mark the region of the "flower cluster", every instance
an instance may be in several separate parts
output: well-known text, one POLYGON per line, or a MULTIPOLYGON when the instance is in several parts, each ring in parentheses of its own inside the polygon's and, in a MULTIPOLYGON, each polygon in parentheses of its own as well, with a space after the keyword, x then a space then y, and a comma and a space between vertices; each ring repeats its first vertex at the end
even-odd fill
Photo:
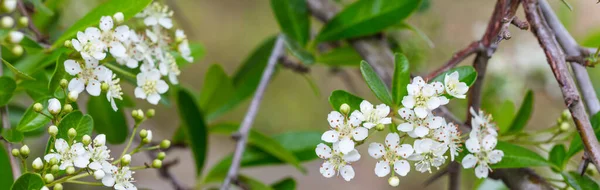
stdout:
MULTIPOLYGON (((391 113, 390 107, 384 104, 374 106, 364 99, 360 104, 359 110, 352 110, 348 104, 343 104, 340 108, 340 112, 332 111, 327 117, 331 128, 322 135, 322 140, 332 144, 333 150, 326 144, 322 143, 317 146, 316 152, 319 157, 325 160, 320 170, 322 175, 328 178, 340 174, 347 182, 353 178, 355 173, 350 164, 360 159, 360 155, 355 147, 362 144, 369 135, 369 130, 374 129, 380 131, 385 129, 385 125, 395 123, 394 130, 387 135, 383 144, 374 142, 369 144, 368 151, 369 155, 377 160, 374 171, 377 176, 384 177, 391 173, 390 185, 397 186, 399 179, 394 175, 405 176, 410 172, 412 164, 418 172, 432 172, 432 167, 438 168, 448 161, 448 155, 452 162, 461 150, 461 135, 457 125, 448 122, 442 117, 434 115, 432 111, 449 102, 449 98, 457 98, 464 99, 469 88, 467 84, 460 81, 458 71, 445 75, 444 82, 434 82, 428 83, 420 77, 413 78, 412 83, 407 85, 408 94, 402 98, 402 107, 396 111, 398 115, 391 113)), ((496 163, 502 157, 490 159, 484 158, 484 154, 490 153, 495 145, 495 140, 493 145, 485 145, 491 147, 475 155, 482 157, 478 162, 485 167, 487 172, 487 163, 496 163)), ((476 114, 477 119, 473 119, 474 124, 484 126, 491 125, 476 114)), ((471 133, 471 138, 485 136, 483 130, 474 129, 471 133)), ((473 152, 472 145, 467 144, 468 151, 473 152)), ((480 140, 478 142, 492 142, 480 140)))
POLYGON ((81 59, 69 59, 64 62, 66 72, 73 76, 68 85, 69 91, 80 93, 84 91, 93 96, 99 96, 103 90, 107 92, 106 97, 113 109, 117 110, 115 99, 122 99, 122 90, 120 84, 120 80, 111 68, 119 66, 112 65, 112 61, 139 72, 136 76, 137 86, 134 93, 137 98, 145 99, 152 104, 156 104, 161 100, 161 95, 169 89, 169 85, 161 78, 166 76, 171 84, 178 84, 179 69, 172 48, 177 49, 180 56, 189 62, 193 61, 187 39, 183 31, 178 29, 173 32, 172 13, 167 6, 155 2, 135 17, 144 20, 145 26, 137 31, 125 25, 115 26, 122 23, 125 16, 119 12, 112 16, 102 16, 98 27, 89 27, 77 33, 77 38, 66 42, 67 46, 71 46, 80 53, 81 59))
POLYGON ((494 164, 500 162, 504 154, 502 150, 495 150, 497 142, 497 133, 494 123, 493 125, 491 115, 485 115, 481 110, 477 113, 472 107, 470 110, 472 116, 471 123, 472 129, 469 135, 469 139, 465 143, 467 149, 471 154, 466 155, 462 161, 463 168, 471 168, 475 167, 475 175, 479 178, 487 178, 490 169, 489 164, 494 164))
POLYGON ((29 18, 16 12, 16 9, 18 4, 18 0, 3 0, 0 5, 0 10, 3 14, 0 18, 0 28, 7 30, 8 34, 4 40, 3 46, 8 47, 11 53, 17 56, 21 56, 23 54, 24 50, 23 46, 20 45, 21 42, 25 37, 23 32, 27 27, 29 23, 29 18))

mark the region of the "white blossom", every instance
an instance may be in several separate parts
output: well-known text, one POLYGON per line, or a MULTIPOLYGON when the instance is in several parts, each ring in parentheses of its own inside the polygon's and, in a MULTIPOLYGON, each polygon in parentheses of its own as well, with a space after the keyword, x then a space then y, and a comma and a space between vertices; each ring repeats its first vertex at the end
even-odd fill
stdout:
POLYGON ((473 116, 472 121, 472 130, 467 141, 465 142, 466 148, 471 154, 469 154, 463 158, 462 162, 463 168, 471 168, 475 167, 475 173, 478 178, 486 178, 488 175, 491 169, 488 165, 497 163, 501 161, 504 154, 502 150, 496 150, 495 147, 497 143, 497 133, 494 126, 491 122, 491 116, 485 116, 481 110, 477 114, 472 107, 471 112, 473 116))
POLYGON ((113 20, 111 16, 101 16, 99 28, 101 29, 101 35, 100 40, 105 48, 107 48, 113 57, 122 57, 126 56, 126 50, 122 42, 128 41, 129 37, 130 31, 128 26, 124 25, 116 27, 113 31, 114 24, 113 20))
POLYGON ((390 172, 390 168, 394 167, 394 171, 401 176, 406 176, 410 170, 410 165, 406 159, 412 154, 414 150, 410 144, 404 144, 400 145, 400 136, 396 133, 389 133, 386 137, 385 142, 385 146, 379 143, 371 143, 368 150, 369 154, 374 158, 379 160, 376 165, 375 170, 375 174, 380 177, 387 176, 390 172))
POLYGON ((108 85, 108 89, 106 95, 107 100, 111 103, 111 106, 115 112, 116 111, 118 110, 117 104, 116 106, 115 99, 117 99, 122 100, 122 96, 123 94, 122 89, 119 83, 120 83, 120 79, 116 77, 116 73, 114 75, 112 71, 107 69, 107 73, 105 74, 105 78, 103 82, 104 82, 108 85))
POLYGON ((136 68, 139 66, 139 62, 145 59, 150 60, 151 55, 147 54, 148 49, 145 43, 141 38, 134 30, 129 30, 129 39, 124 41, 123 43, 125 47, 126 53, 125 51, 126 56, 116 58, 117 63, 122 64, 120 65, 125 65, 130 68, 136 68))
POLYGON ((443 164, 447 161, 445 156, 443 156, 449 147, 444 144, 428 138, 423 139, 418 139, 414 141, 414 146, 415 153, 411 155, 408 159, 414 161, 416 161, 415 165, 415 169, 423 173, 427 171, 431 173, 431 167, 439 168, 443 164))
POLYGON ((410 109, 406 108, 402 108, 398 110, 398 115, 406 121, 398 125, 397 129, 400 131, 405 132, 410 136, 414 138, 421 137, 425 137, 430 134, 431 131, 437 129, 442 126, 445 122, 444 118, 438 116, 434 116, 430 113, 427 113, 425 118, 416 117, 414 111, 410 109))
POLYGON ((327 131, 322 135, 321 139, 326 142, 333 143, 339 145, 340 151, 345 154, 349 153, 350 151, 354 150, 355 145, 355 141, 361 141, 365 139, 368 135, 368 129, 364 127, 360 127, 361 120, 357 117, 360 113, 358 111, 354 111, 350 116, 346 118, 345 116, 340 113, 336 111, 333 111, 328 114, 328 121, 331 127, 331 129, 327 131))
POLYGON ((391 121, 392 123, 391 117, 387 117, 390 112, 390 107, 384 104, 377 105, 374 109, 374 106, 369 102, 365 100, 363 100, 360 105, 360 112, 356 112, 358 113, 354 115, 360 119, 358 120, 364 121, 363 126, 364 127, 368 129, 370 129, 374 127, 379 124, 384 124, 382 125, 391 124, 391 121))
POLYGON ((427 84, 420 76, 416 76, 418 77, 413 78, 413 82, 407 85, 408 95, 403 97, 402 103, 405 108, 414 109, 415 115, 419 118, 426 118, 429 112, 437 108, 441 105, 444 105, 448 103, 448 99, 439 95, 443 92, 444 86, 439 82, 435 82, 431 84, 427 84))
POLYGON ((66 72, 75 77, 69 82, 68 87, 69 91, 73 91, 77 93, 81 92, 85 89, 90 95, 95 96, 100 95, 101 91, 101 80, 105 79, 107 74, 109 73, 107 67, 99 65, 97 60, 91 59, 86 59, 85 66, 76 61, 71 59, 64 61, 66 72))
POLYGON ((117 190, 137 190, 137 187, 132 183, 134 179, 131 175, 135 172, 132 172, 129 167, 125 166, 121 167, 120 168, 110 164, 103 164, 102 166, 105 174, 102 180, 103 185, 107 186, 108 187, 112 187, 117 190))
POLYGON ((458 71, 456 71, 450 74, 451 75, 446 74, 444 80, 444 84, 446 92, 450 95, 457 98, 464 99, 469 88, 469 87, 466 83, 462 82, 459 81, 459 75, 458 71))
POLYGON ((161 26, 167 29, 169 29, 173 26, 172 22, 171 17, 174 13, 168 9, 168 7, 157 2, 156 2, 146 8, 140 13, 139 13, 135 16, 139 18, 144 18, 144 24, 148 26, 161 26))
POLYGON ((457 126, 452 123, 448 123, 446 123, 445 119, 441 127, 434 131, 434 137, 438 142, 442 142, 447 146, 448 146, 450 151, 451 161, 454 161, 455 156, 458 156, 459 152, 461 149, 461 134, 457 126))
POLYGON ((105 44, 100 39, 102 35, 100 29, 93 27, 89 27, 83 32, 77 32, 77 39, 72 39, 71 42, 73 46, 81 55, 85 59, 91 59, 102 60, 106 57, 106 53, 104 51, 106 48, 105 44))
POLYGON ((148 100, 149 103, 156 105, 161 98, 160 95, 166 92, 169 87, 167 83, 161 79, 161 76, 158 70, 154 69, 147 72, 142 72, 137 75, 137 83, 138 87, 135 88, 135 95, 137 98, 144 99, 148 100))
POLYGON ((45 159, 48 163, 52 158, 56 158, 59 162, 59 169, 64 170, 70 166, 74 166, 80 168, 84 168, 88 165, 90 157, 84 147, 83 143, 75 143, 71 146, 63 139, 57 139, 54 143, 54 149, 48 154, 44 156, 44 161, 45 159))
POLYGON ((361 156, 355 148, 346 154, 344 154, 339 150, 339 146, 336 144, 333 145, 333 150, 327 145, 320 143, 315 150, 317 155, 326 161, 321 165, 320 169, 320 173, 326 178, 330 178, 338 174, 342 176, 344 180, 349 181, 354 178, 355 172, 353 168, 350 163, 358 161, 361 156))
POLYGON ((107 161, 113 160, 110 157, 110 151, 105 144, 105 138, 106 138, 104 134, 100 134, 95 137, 93 143, 92 143, 87 147, 88 155, 90 155, 90 159, 91 161, 88 166, 90 169, 95 170, 101 170, 104 163, 105 164, 111 164, 107 161))

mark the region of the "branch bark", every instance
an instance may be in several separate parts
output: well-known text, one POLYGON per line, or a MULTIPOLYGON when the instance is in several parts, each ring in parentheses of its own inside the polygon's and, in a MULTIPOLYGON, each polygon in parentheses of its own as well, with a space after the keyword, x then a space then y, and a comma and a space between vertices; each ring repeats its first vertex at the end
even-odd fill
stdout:
POLYGON ((47 41, 36 26, 34 25, 33 20, 30 16, 28 11, 27 8, 22 0, 18 0, 17 3, 17 5, 19 12, 29 20, 28 24, 28 28, 34 33, 35 37, 35 41, 40 42, 47 43, 47 41))
POLYGON ((537 0, 524 0, 524 6, 527 19, 532 27, 532 31, 538 40, 546 55, 548 62, 559 85, 563 94, 565 104, 570 111, 573 119, 587 151, 590 159, 596 166, 597 170, 600 171, 599 165, 600 163, 600 147, 593 129, 591 126, 588 115, 582 102, 574 82, 573 78, 571 78, 568 68, 565 62, 565 56, 556 39, 554 34, 549 27, 545 19, 541 14, 541 11, 537 0))
POLYGON ((446 62, 443 66, 430 73, 426 76, 427 81, 428 80, 432 79, 438 75, 454 67, 468 57, 473 54, 481 51, 484 49, 483 46, 480 41, 476 41, 474 42, 473 42, 468 46, 466 48, 455 53, 450 60, 446 62))
MULTIPOLYGON (((11 143, 7 141, 5 141, 5 148, 7 152, 7 154, 10 160, 11 168, 13 176, 13 180, 19 179, 17 178, 21 176, 21 170, 19 162, 16 157, 12 156, 11 150, 12 152, 13 147, 11 143)), ((2 121, 2 125, 4 130, 9 130, 11 127, 9 116, 9 110, 8 105, 6 105, 0 108, 0 116, 2 121)), ((3 66, 4 65, 0 64, 0 76, 2 76, 4 72, 3 71, 3 66)), ((1 49, 0 52, 0 58, 2 57, 1 54, 1 49)))
POLYGON ((268 60, 268 63, 263 73, 258 87, 256 91, 246 114, 240 128, 235 136, 237 136, 236 141, 236 148, 233 156, 232 163, 229 169, 228 174, 224 182, 221 187, 221 190, 229 190, 229 187, 233 181, 237 180, 241 159, 246 147, 246 142, 247 144, 249 130, 251 129, 252 125, 257 113, 265 91, 268 84, 274 72, 277 63, 280 56, 283 55, 284 50, 283 45, 283 39, 280 35, 276 41, 274 47, 268 60))

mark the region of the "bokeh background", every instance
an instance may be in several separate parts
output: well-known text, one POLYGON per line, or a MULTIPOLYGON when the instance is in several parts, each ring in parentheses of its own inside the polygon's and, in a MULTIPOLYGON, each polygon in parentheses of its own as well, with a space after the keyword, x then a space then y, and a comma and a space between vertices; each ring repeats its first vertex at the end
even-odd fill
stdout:
MULTIPOLYGON (((206 70, 212 64, 221 64, 228 74, 233 74, 251 51, 267 38, 277 33, 279 29, 268 0, 165 0, 175 9, 178 26, 184 29, 190 40, 202 43, 205 47, 205 56, 183 70, 180 78, 183 86, 199 91, 202 87, 206 70)), ((292 131, 325 131, 328 126, 325 115, 332 110, 327 99, 332 90, 344 89, 376 103, 376 99, 362 80, 356 68, 341 68, 350 78, 344 78, 327 67, 318 64, 311 67, 310 77, 315 81, 320 93, 316 94, 303 76, 282 68, 268 87, 253 127, 267 134, 276 134, 292 131)), ((533 117, 529 122, 528 128, 544 128, 552 126, 564 107, 562 97, 541 50, 530 32, 511 27, 512 39, 502 42, 491 60, 484 92, 485 107, 492 107, 510 99, 518 107, 527 89, 535 90, 535 106, 533 117)), ((388 34, 401 45, 411 62, 412 71, 417 74, 425 74, 447 61, 456 51, 481 38, 495 4, 494 0, 430 0, 423 4, 419 11, 406 21, 417 27, 430 38, 434 46, 430 46, 426 41, 411 31, 393 31, 388 34)), ((321 161, 317 160, 303 164, 309 171, 304 175, 291 166, 274 166, 246 169, 241 172, 268 183, 277 181, 287 176, 293 176, 297 181, 297 189, 390 189, 386 178, 379 178, 374 175, 375 160, 369 157, 365 146, 361 146, 362 159, 353 165, 357 174, 354 180, 346 182, 339 178, 325 179, 318 171, 321 161)), ((592 0, 566 0, 574 7, 572 12, 558 0, 548 0, 576 39, 586 45, 597 46, 594 36, 600 36, 600 5, 592 0)), ((179 125, 176 106, 159 105, 155 118, 146 122, 144 126, 153 129, 155 139, 170 138, 179 125)), ((179 157, 180 163, 171 170, 187 186, 194 186, 196 182, 192 156, 189 151, 177 150, 169 153, 168 158, 179 157)), ((205 168, 206 171, 234 149, 233 140, 227 136, 212 135, 209 139, 209 154, 205 168)), ((421 185, 431 174, 412 171, 409 176, 401 178, 401 189, 435 189, 446 188, 447 179, 443 178, 427 187, 421 185)), ((70 0, 67 15, 60 25, 68 26, 101 2, 97 0, 70 0)), ((171 189, 170 183, 159 178, 155 170, 146 170, 136 173, 138 188, 157 189, 171 189)), ((219 121, 240 122, 244 116, 248 102, 223 117, 219 121)), ((466 100, 455 100, 450 107, 458 117, 463 118, 466 112, 466 100)), ((471 189, 474 179, 472 171, 464 171, 463 176, 463 189, 471 189)), ((590 74, 595 85, 600 85, 600 69, 590 68, 590 74)), ((317 32, 321 25, 316 19, 313 23, 313 31, 317 32)), ((148 103, 138 100, 138 107, 151 108, 148 103)), ((141 163, 148 159, 141 154, 135 162, 141 163)), ((471 64, 474 57, 470 57, 461 64, 471 64)), ((121 146, 114 146, 112 152, 120 152, 121 146)), ((520 8, 518 16, 525 19, 520 8)), ((381 134, 373 139, 383 138, 381 134)), ((202 189, 215 186, 203 186, 202 189)), ((348 0, 343 3, 353 2, 348 0)))

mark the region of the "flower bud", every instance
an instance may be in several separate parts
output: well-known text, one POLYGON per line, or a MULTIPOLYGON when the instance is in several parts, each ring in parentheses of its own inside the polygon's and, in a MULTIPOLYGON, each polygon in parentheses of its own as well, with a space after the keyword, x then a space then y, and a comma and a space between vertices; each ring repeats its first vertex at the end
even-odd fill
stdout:
POLYGON ((18 31, 10 31, 8 37, 9 42, 11 42, 13 44, 17 44, 21 42, 24 37, 24 34, 22 32, 18 31))
POLYGON ((567 119, 571 118, 571 114, 569 110, 567 109, 566 109, 562 112, 561 117, 563 120, 569 120, 567 119))
POLYGON ((143 139, 147 137, 148 133, 149 132, 145 129, 141 129, 143 130, 140 130, 139 135, 141 139, 143 139))
POLYGON ((53 190, 63 190, 63 185, 61 183, 57 183, 56 185, 55 183, 53 190))
POLYGON ((23 54, 24 50, 22 46, 20 45, 15 45, 11 50, 12 53, 16 56, 21 56, 23 54))
POLYGON ((41 159, 39 157, 37 158, 33 161, 32 166, 34 170, 39 170, 43 169, 44 165, 41 159))
POLYGON ((59 171, 59 166, 57 165, 52 165, 51 170, 52 173, 55 173, 59 171))
POLYGON ((33 106, 34 111, 37 112, 41 112, 43 109, 43 105, 40 103, 35 103, 33 106))
POLYGON ((136 120, 140 121, 143 119, 144 119, 144 112, 140 109, 138 109, 137 112, 137 118, 134 119, 138 119, 136 120))
POLYGON ((165 156, 166 158, 166 153, 164 152, 159 152, 157 155, 157 159, 162 160, 160 161, 164 160, 165 156))
POLYGON ((385 125, 381 124, 377 124, 375 127, 375 129, 379 131, 383 131, 385 129, 385 125))
MULTIPOLYGON (((59 82, 61 88, 67 88, 68 86, 68 81, 67 80, 63 78, 63 79, 60 80, 60 84, 59 82)), ((69 94, 70 96, 70 93, 69 94)))
POLYGON ((66 169, 66 173, 70 175, 74 173, 75 173, 75 168, 72 166, 68 166, 66 169))
POLYGON ((560 122, 559 130, 562 132, 566 131, 570 128, 570 124, 567 122, 562 122, 561 124, 560 122))
POLYGON ((349 113, 351 108, 350 107, 348 104, 345 103, 341 105, 340 108, 340 112, 344 114, 345 115, 349 113))
POLYGON ((162 167, 162 161, 158 159, 154 159, 156 160, 153 160, 152 165, 153 168, 158 168, 162 167))
POLYGON ((101 170, 96 170, 93 174, 95 179, 98 180, 102 179, 105 175, 105 173, 101 170))
POLYGON ((151 142, 152 140, 152 132, 151 130, 147 130, 147 134, 145 138, 142 139, 142 143, 147 144, 151 142))
POLYGON ((57 126, 53 125, 51 125, 48 129, 48 133, 52 136, 56 136, 58 132, 58 130, 57 126))
POLYGON ((5 29, 12 28, 14 25, 14 19, 10 16, 3 16, 0 20, 0 26, 5 29))
POLYGON ((135 120, 138 116, 138 111, 136 110, 132 110, 131 115, 135 120))
POLYGON ((399 185, 399 178, 397 176, 393 176, 388 179, 388 183, 392 186, 395 187, 399 185))
POLYGON ((589 175, 592 176, 596 176, 594 175, 598 174, 598 172, 596 168, 593 164, 588 164, 588 167, 587 167, 585 172, 589 175))
POLYGON ((108 91, 109 87, 110 86, 106 83, 104 82, 102 83, 101 84, 101 88, 102 92, 104 92, 108 91))
POLYGON ((17 0, 3 0, 2 3, 2 10, 6 12, 13 12, 16 8, 17 4, 17 0))
POLYGON ((63 112, 68 113, 72 112, 73 111, 73 107, 69 104, 65 104, 63 108, 63 112))
POLYGON ((124 14, 122 12, 118 12, 114 14, 113 17, 113 18, 115 22, 115 24, 119 24, 123 23, 124 19, 124 14))
POLYGON ((19 17, 18 22, 19 23, 17 23, 19 27, 27 27, 29 23, 29 19, 27 17, 23 16, 21 17, 19 17))
POLYGON ((49 190, 49 188, 45 186, 44 186, 39 190, 49 190))
POLYGON ((19 153, 21 153, 19 154, 25 158, 27 158, 28 154, 29 156, 30 150, 27 145, 23 145, 20 149, 19 153))
POLYGON ((93 143, 94 141, 94 146, 97 147, 104 146, 106 142, 106 135, 102 134, 100 134, 95 137, 93 143))
POLYGON ((147 117, 150 118, 154 117, 155 113, 155 110, 153 109, 148 109, 146 113, 147 117))
POLYGON ((54 181, 54 176, 51 174, 46 174, 45 176, 44 174, 44 179, 46 183, 50 183, 54 181))
POLYGON ((163 140, 160 144, 160 149, 168 149, 170 147, 171 143, 170 141, 165 139, 166 140, 163 140))
POLYGON ((129 165, 131 161, 131 155, 127 154, 125 154, 121 159, 121 164, 124 165, 129 165))
POLYGON ((91 138, 90 136, 86 134, 86 136, 85 134, 82 138, 82 143, 87 146, 88 145, 91 143, 91 138))
POLYGON ((72 47, 72 43, 71 40, 65 40, 64 45, 65 47, 70 48, 72 47))
POLYGON ((55 165, 58 164, 58 159, 56 158, 52 158, 49 160, 49 164, 51 165, 55 165))
POLYGON ((72 91, 68 93, 68 100, 71 102, 76 102, 76 101, 78 98, 78 93, 74 91, 72 91))
POLYGON ((70 128, 68 131, 68 137, 72 139, 76 137, 77 136, 77 132, 74 128, 70 128))
POLYGON ((51 114, 55 115, 59 113, 60 113, 61 109, 61 104, 59 100, 55 98, 51 98, 53 99, 48 100, 48 110, 51 114))
POLYGON ((20 155, 20 151, 17 149, 12 149, 11 154, 15 157, 21 156, 20 155))

